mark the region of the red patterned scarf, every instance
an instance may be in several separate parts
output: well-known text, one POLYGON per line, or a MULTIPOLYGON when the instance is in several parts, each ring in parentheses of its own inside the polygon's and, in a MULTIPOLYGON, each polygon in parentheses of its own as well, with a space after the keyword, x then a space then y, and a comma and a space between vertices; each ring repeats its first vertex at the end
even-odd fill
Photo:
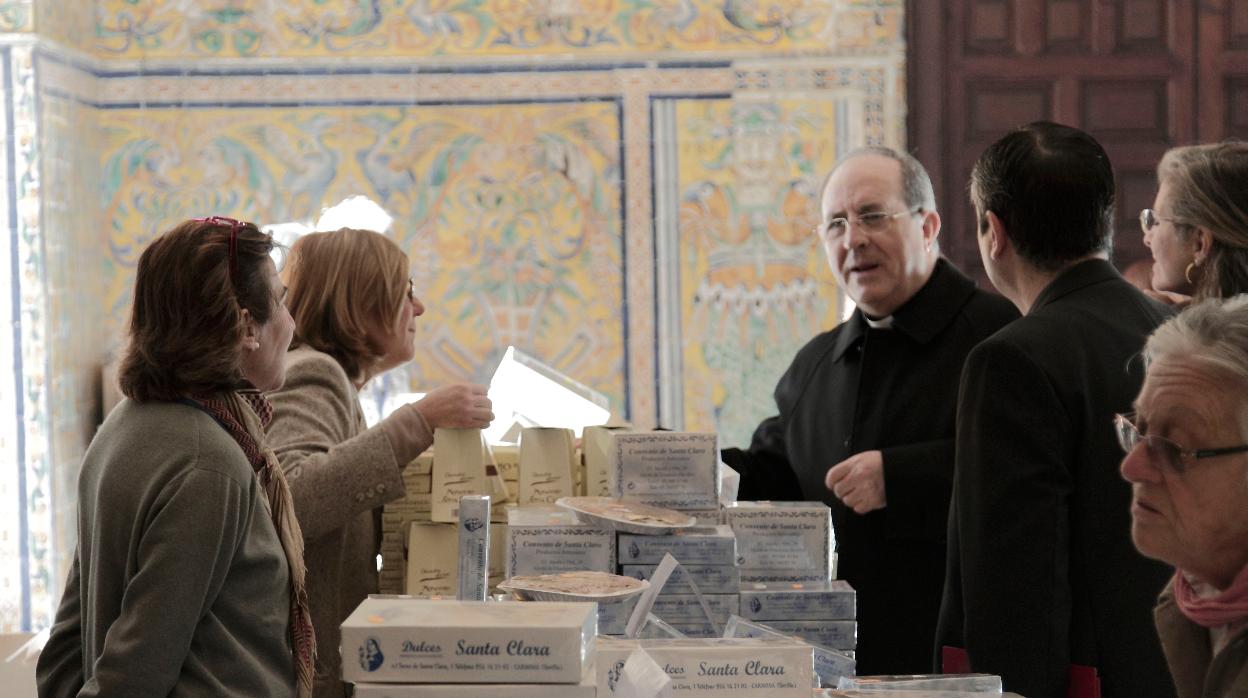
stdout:
POLYGON ((191 396, 193 401, 221 424, 240 446, 265 490, 269 510, 288 562, 291 587, 290 623, 299 698, 311 696, 316 650, 316 646, 305 585, 306 569, 304 561, 303 537, 294 510, 293 500, 283 472, 272 450, 264 445, 263 429, 272 418, 272 404, 257 390, 250 389, 221 394, 191 396))
POLYGON ((1216 595, 1202 598, 1191 585, 1182 571, 1177 571, 1173 583, 1176 603, 1183 614, 1191 621, 1207 628, 1213 628, 1234 624, 1241 624, 1248 619, 1248 566, 1245 566, 1238 574, 1227 589, 1216 595))

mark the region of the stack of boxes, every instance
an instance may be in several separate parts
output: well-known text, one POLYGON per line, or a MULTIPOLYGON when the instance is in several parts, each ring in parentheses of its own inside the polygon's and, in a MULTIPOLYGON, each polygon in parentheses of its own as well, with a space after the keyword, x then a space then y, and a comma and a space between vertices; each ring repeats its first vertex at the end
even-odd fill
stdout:
POLYGON ((759 623, 783 633, 796 636, 812 644, 842 652, 854 652, 856 645, 856 592, 843 580, 813 583, 767 584, 762 583, 743 585, 740 594, 739 614, 742 618, 759 623))
MULTIPOLYGON (((620 574, 648 581, 665 554, 671 554, 682 565, 671 576, 658 595, 651 612, 671 625, 683 634, 692 637, 709 637, 718 635, 706 619, 686 576, 691 576, 714 618, 722 626, 728 616, 737 613, 740 573, 736 563, 736 539, 729 527, 722 525, 679 530, 667 536, 651 536, 623 533, 619 534, 618 558, 620 574)), ((633 604, 627 604, 627 609, 603 607, 600 611, 600 626, 603 634, 622 634, 628 616, 620 617, 626 609, 630 614, 633 604)))
MULTIPOLYGON (((386 594, 404 594, 407 562, 406 550, 412 523, 431 524, 432 455, 431 451, 427 451, 408 464, 403 473, 405 496, 384 505, 382 516, 382 536, 381 549, 382 565, 379 575, 379 590, 386 594)), ((455 527, 448 526, 452 539, 455 527)), ((454 569, 456 565, 448 565, 448 569, 454 569)))

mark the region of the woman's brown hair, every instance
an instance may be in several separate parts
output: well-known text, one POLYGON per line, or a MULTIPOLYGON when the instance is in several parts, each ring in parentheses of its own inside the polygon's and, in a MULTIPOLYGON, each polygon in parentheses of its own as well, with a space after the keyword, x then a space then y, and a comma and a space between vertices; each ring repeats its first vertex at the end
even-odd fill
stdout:
POLYGON ((211 393, 237 388, 244 380, 241 368, 241 341, 245 331, 243 308, 259 325, 267 322, 277 306, 264 265, 276 243, 253 224, 221 218, 187 220, 151 241, 138 261, 128 345, 118 371, 121 391, 136 401, 173 400, 189 395, 211 393))
POLYGON ((343 228, 336 231, 313 233, 300 238, 292 247, 286 282, 288 287, 287 305, 297 325, 291 349, 305 345, 334 357, 352 380, 365 379, 384 352, 384 338, 397 330, 396 323, 406 298, 409 269, 408 258, 394 242, 382 234, 367 230, 343 228))
POLYGON ((1193 295, 1198 300, 1208 298, 1227 298, 1248 291, 1248 143, 1235 141, 1173 148, 1166 152, 1158 166, 1158 182, 1169 185, 1171 194, 1170 215, 1174 218, 1179 234, 1186 240, 1198 227, 1210 231, 1213 242, 1208 259, 1201 264, 1193 295))

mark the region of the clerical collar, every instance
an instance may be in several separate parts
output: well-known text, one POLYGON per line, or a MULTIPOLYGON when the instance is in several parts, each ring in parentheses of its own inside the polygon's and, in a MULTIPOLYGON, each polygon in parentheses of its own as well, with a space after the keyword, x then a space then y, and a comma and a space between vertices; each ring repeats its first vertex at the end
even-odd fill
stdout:
POLYGON ((892 329, 894 319, 891 314, 883 318, 877 319, 872 319, 864 314, 863 318, 869 327, 875 329, 892 329))

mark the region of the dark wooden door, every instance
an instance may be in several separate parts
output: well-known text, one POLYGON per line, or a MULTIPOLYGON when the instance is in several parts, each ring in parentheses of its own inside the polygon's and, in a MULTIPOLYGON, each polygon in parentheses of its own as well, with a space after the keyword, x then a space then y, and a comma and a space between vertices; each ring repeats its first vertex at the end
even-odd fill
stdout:
POLYGON ((1248 135, 1248 0, 910 0, 908 7, 908 130, 911 150, 930 168, 944 220, 943 249, 961 267, 983 279, 966 187, 970 167, 985 147, 1009 129, 1040 118, 1083 127, 1102 142, 1114 163, 1119 189, 1114 261, 1121 267, 1148 256, 1136 221, 1139 209, 1150 206, 1155 192, 1155 165, 1169 146, 1248 135))

